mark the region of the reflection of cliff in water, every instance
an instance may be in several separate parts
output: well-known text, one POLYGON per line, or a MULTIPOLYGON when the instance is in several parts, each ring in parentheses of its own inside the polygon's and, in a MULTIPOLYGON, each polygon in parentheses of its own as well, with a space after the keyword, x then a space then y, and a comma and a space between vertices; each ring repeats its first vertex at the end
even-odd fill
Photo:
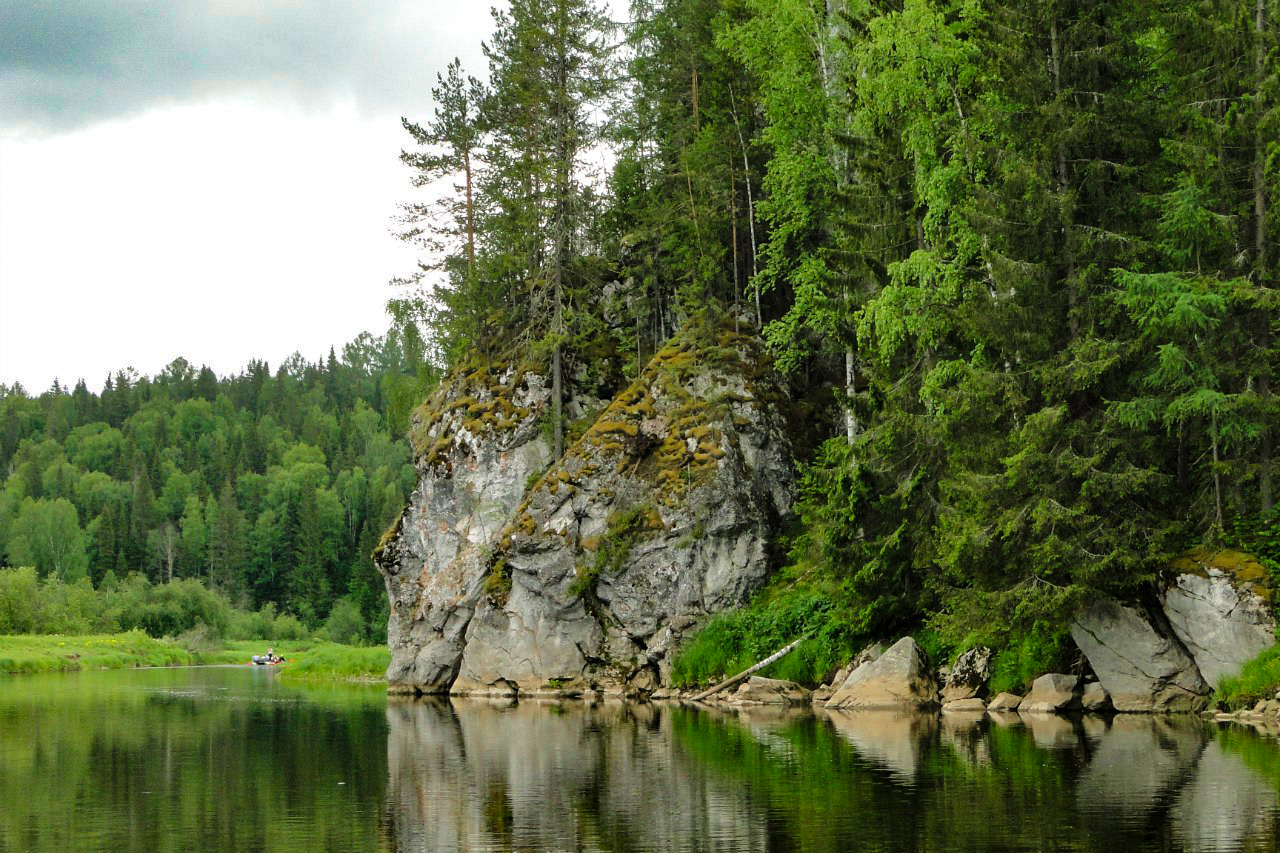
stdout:
POLYGON ((749 851, 767 849, 765 817, 755 812, 738 786, 709 777, 673 743, 668 710, 651 706, 500 704, 456 700, 449 702, 401 701, 388 705, 389 816, 398 851, 589 850, 727 849, 749 851))
POLYGON ((1275 743, 1249 735, 1220 734, 1193 718, 1114 717, 1004 719, 868 712, 707 711, 661 707, 405 702, 389 706, 389 821, 399 851, 579 850, 762 851, 991 851, 1054 850, 1107 851, 1255 851, 1276 850, 1280 753, 1275 743))

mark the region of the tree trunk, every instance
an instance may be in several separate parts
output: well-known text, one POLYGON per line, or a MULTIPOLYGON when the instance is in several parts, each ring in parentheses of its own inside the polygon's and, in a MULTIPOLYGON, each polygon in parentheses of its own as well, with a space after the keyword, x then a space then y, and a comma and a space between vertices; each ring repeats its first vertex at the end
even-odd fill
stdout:
POLYGON ((809 636, 806 634, 740 673, 712 687, 693 697, 692 701, 698 702, 744 680, 751 675, 779 660, 793 650, 809 636))
MULTIPOLYGON (((1266 144, 1262 134, 1263 88, 1266 67, 1266 0, 1256 0, 1255 19, 1255 96, 1259 115, 1255 115, 1255 146, 1252 178, 1254 202, 1256 284, 1260 290, 1266 286, 1268 256, 1267 235, 1267 204, 1264 167, 1266 144)), ((1271 428, 1265 423, 1259 437, 1259 504, 1262 512, 1269 512, 1274 506, 1273 488, 1271 472, 1272 461, 1271 428)), ((1261 311, 1260 359, 1263 369, 1260 374, 1258 387, 1264 414, 1269 410, 1271 397, 1270 374, 1267 365, 1271 343, 1269 311, 1261 311)))
MULTIPOLYGON (((1060 214, 1061 252, 1066 266, 1064 278, 1067 300, 1067 317, 1070 339, 1074 341, 1079 335, 1074 259, 1070 239, 1072 211, 1067 197, 1070 185, 1065 146, 1060 139, 1056 147, 1056 158, 1055 169, 1057 173, 1060 214)), ((1061 68, 1061 58, 1057 16, 1051 17, 1050 30, 1051 63, 1055 100, 1060 103, 1062 99, 1061 68)))
POLYGON ((747 149, 739 120, 733 86, 729 85, 732 115, 739 141, 744 167, 744 179, 748 208, 748 219, 751 248, 751 280, 754 285, 754 298, 757 330, 762 329, 762 319, 760 285, 758 276, 757 257, 758 250, 754 225, 754 209, 750 170, 747 149))

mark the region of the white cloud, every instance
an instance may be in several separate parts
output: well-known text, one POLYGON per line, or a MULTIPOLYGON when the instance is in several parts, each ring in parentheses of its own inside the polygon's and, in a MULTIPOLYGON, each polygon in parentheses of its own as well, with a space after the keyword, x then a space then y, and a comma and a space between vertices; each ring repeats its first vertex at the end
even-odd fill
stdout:
POLYGON ((397 201, 406 197, 408 172, 396 159, 405 135, 393 117, 364 118, 350 106, 309 114, 246 103, 218 103, 167 109, 41 141, 0 141, 0 381, 21 381, 31 390, 43 390, 55 376, 67 384, 82 376, 96 388, 109 370, 129 365, 152 374, 178 354, 223 373, 240 368, 251 357, 265 357, 274 365, 295 349, 314 359, 362 331, 383 329, 387 280, 412 268, 413 253, 388 232, 397 201))

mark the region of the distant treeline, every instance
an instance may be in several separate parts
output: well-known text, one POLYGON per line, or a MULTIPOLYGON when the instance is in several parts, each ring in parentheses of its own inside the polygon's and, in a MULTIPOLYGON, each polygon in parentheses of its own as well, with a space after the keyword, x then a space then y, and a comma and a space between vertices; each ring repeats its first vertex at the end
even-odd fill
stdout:
POLYGON ((91 393, 83 380, 69 390, 58 384, 34 398, 18 385, 0 388, 0 564, 33 567, 38 574, 72 584, 83 578, 100 588, 142 583, 128 577, 136 572, 152 584, 194 577, 236 606, 251 612, 266 607, 292 615, 310 630, 322 624, 338 602, 360 614, 371 640, 385 633, 385 592, 369 556, 383 528, 400 512, 416 480, 404 434, 409 414, 433 381, 416 330, 403 334, 363 335, 322 361, 311 364, 295 354, 272 372, 264 361, 254 361, 236 376, 220 378, 179 358, 153 379, 125 369, 108 377, 100 394, 91 393))

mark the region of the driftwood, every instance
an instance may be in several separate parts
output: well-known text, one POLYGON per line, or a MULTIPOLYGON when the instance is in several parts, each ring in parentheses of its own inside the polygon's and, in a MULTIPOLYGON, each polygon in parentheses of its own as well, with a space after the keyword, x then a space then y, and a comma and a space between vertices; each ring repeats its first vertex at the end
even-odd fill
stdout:
POLYGON ((693 697, 691 701, 699 702, 715 694, 744 680, 753 674, 786 656, 809 636, 806 634, 740 673, 712 687, 693 697))

